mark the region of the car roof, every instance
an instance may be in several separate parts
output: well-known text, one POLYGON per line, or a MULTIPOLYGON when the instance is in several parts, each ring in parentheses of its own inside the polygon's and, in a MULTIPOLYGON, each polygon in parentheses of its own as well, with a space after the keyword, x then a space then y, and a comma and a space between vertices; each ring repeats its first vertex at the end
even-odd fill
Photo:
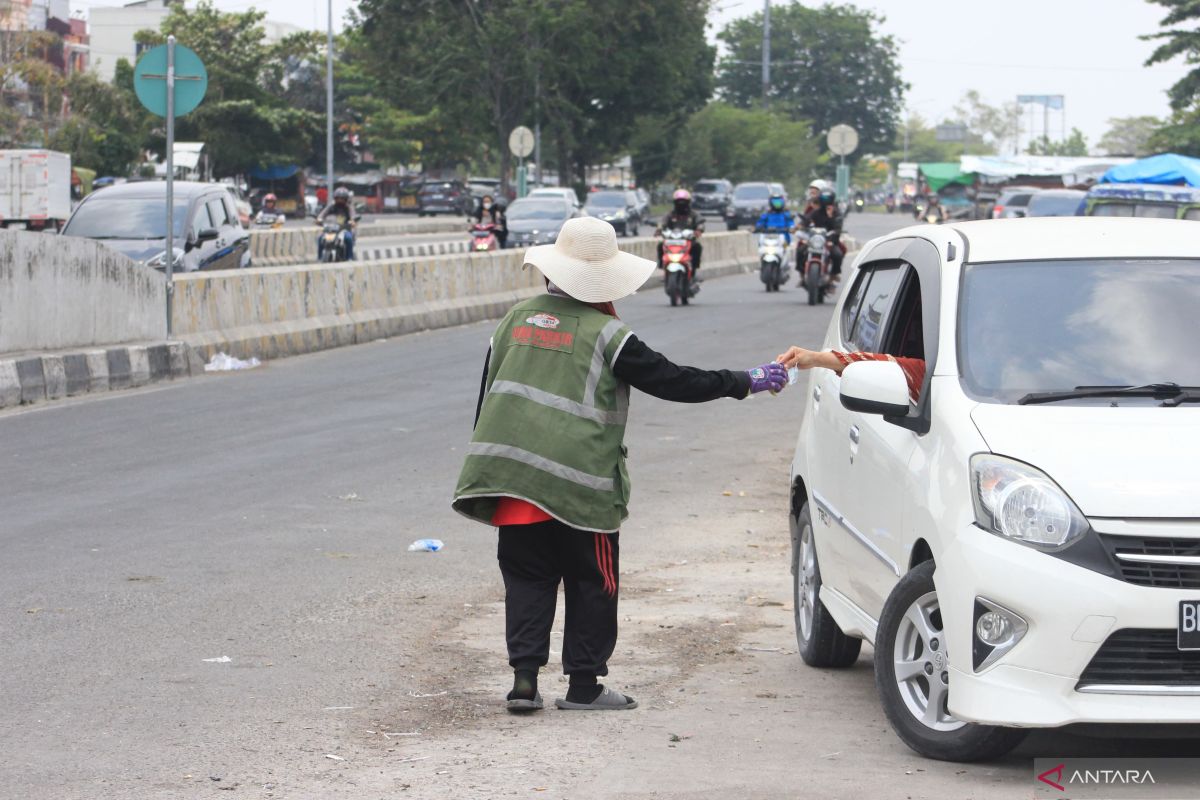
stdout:
POLYGON ((1187 203, 1200 203, 1200 189, 1186 186, 1130 183, 1107 183, 1094 185, 1088 192, 1088 198, 1103 198, 1160 201, 1187 203))
MULTIPOLYGON (((121 184, 116 184, 96 191, 88 197, 121 198, 165 197, 166 181, 138 181, 121 184)), ((185 199, 190 200, 204 193, 213 191, 226 192, 225 186, 221 184, 184 181, 176 180, 173 189, 176 200, 185 199)))
POLYGON ((967 245, 962 260, 967 263, 1094 258, 1200 258, 1197 235, 1200 231, 1197 222, 1151 218, 1077 217, 1036 217, 1032 218, 987 220, 908 228, 910 232, 920 231, 925 238, 937 239, 940 229, 948 228, 960 234, 967 245))
POLYGON ((1082 197, 1086 195, 1086 192, 1082 190, 1070 189, 1052 189, 1040 190, 1036 192, 1035 197, 1082 197))

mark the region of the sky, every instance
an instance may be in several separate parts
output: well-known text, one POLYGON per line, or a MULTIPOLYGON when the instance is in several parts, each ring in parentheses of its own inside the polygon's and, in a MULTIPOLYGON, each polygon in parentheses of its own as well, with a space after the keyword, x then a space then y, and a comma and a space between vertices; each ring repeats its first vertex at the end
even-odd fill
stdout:
MULTIPOLYGON (((1147 68, 1142 66, 1155 44, 1137 39, 1139 34, 1156 32, 1166 9, 1142 0, 852 0, 859 7, 872 9, 886 18, 880 32, 891 35, 900 43, 903 77, 912 86, 907 95, 907 110, 935 123, 947 117, 964 92, 974 88, 992 105, 1014 100, 1018 94, 1065 94, 1065 119, 1053 111, 1049 119, 1052 138, 1056 138, 1064 120, 1066 131, 1078 126, 1093 146, 1106 131, 1108 118, 1149 114, 1163 117, 1169 112, 1165 91, 1187 71, 1179 62, 1147 68)), ((214 0, 224 10, 245 10, 253 6, 266 11, 269 18, 309 28, 325 29, 328 0, 214 0)), ((762 0, 713 0, 709 31, 710 39, 730 21, 762 10, 762 0)), ((335 25, 339 27, 355 0, 332 0, 335 25)), ((113 0, 72 0, 72 9, 119 4, 113 0)), ((1042 119, 1039 107, 1034 120, 1040 135, 1042 119)), ((773 0, 775 6, 791 0, 773 0)))

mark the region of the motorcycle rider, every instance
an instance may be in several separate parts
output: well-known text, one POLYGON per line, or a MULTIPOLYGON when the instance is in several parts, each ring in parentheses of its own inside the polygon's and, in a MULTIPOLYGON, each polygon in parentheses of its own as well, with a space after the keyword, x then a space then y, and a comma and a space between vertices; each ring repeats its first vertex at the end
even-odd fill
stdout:
POLYGON ((948 218, 945 207, 941 205, 939 195, 935 192, 931 192, 928 196, 927 205, 923 212, 913 214, 917 219, 922 221, 930 215, 935 215, 939 222, 945 222, 948 218))
POLYGON ((793 214, 787 209, 784 197, 778 194, 773 194, 769 199, 768 210, 762 214, 756 223, 755 232, 783 232, 787 243, 791 244, 791 233, 796 225, 796 220, 793 214))
POLYGON ((685 189, 678 189, 673 196, 673 209, 664 218, 654 233, 659 239, 657 247, 657 264, 662 268, 664 246, 661 239, 663 230, 678 229, 690 229, 695 233, 691 248, 692 265, 693 275, 697 274, 700 267, 703 248, 700 241, 704 226, 704 219, 691 208, 691 194, 685 189))
MULTIPOLYGON (((842 260, 845 252, 840 240, 843 219, 837 208, 836 195, 831 189, 826 189, 819 194, 816 206, 812 211, 804 213, 803 220, 806 227, 824 228, 830 232, 831 281, 836 282, 840 280, 842 260)), ((803 282, 804 274, 803 254, 797 252, 797 268, 800 273, 800 281, 803 282)))
POLYGON ((827 191, 832 191, 832 187, 830 183, 822 179, 815 179, 808 186, 805 206, 801 212, 801 216, 806 216, 816 210, 819 205, 819 197, 822 192, 827 191))
MULTIPOLYGON (((355 215, 350 203, 351 194, 347 188, 339 187, 334 192, 333 202, 320 212, 316 218, 318 225, 323 225, 327 216, 332 215, 338 222, 344 232, 345 252, 346 260, 354 261, 354 241, 355 215)), ((318 259, 322 258, 322 237, 318 236, 318 259)))
POLYGON ((254 220, 258 224, 262 224, 265 216, 272 217, 282 214, 276 207, 277 201, 276 195, 272 193, 267 193, 262 200, 262 205, 254 220))
POLYGON ((484 195, 481 199, 473 214, 474 224, 484 224, 485 220, 496 226, 495 234, 501 250, 505 248, 508 233, 503 206, 496 203, 491 195, 484 195))

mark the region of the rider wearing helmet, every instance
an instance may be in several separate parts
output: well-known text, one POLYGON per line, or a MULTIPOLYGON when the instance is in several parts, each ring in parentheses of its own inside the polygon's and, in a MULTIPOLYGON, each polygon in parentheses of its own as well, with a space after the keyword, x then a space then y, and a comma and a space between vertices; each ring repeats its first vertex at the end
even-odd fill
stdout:
MULTIPOLYGON (((813 210, 805 213, 803 219, 806 227, 823 228, 830 231, 832 244, 831 253, 831 267, 830 274, 835 282, 840 279, 842 261, 845 252, 840 240, 843 219, 837 208, 836 195, 832 189, 825 189, 820 192, 813 210)), ((798 259, 798 269, 803 273, 803 266, 798 259)), ((802 257, 798 252, 797 257, 802 257)))
POLYGON ((783 232, 786 240, 790 245, 791 239, 790 234, 796 224, 796 220, 792 213, 786 209, 786 203, 784 197, 780 194, 773 194, 769 199, 768 210, 762 214, 756 223, 755 232, 783 232))
MULTIPOLYGON (((704 223, 703 217, 696 213, 691 206, 691 194, 685 189, 678 189, 673 196, 673 209, 664 218, 656 230, 656 236, 660 236, 664 229, 690 229, 694 231, 695 237, 693 241, 691 251, 693 272, 698 271, 701 265, 701 259, 703 248, 699 240, 703 231, 704 223)), ((663 245, 660 239, 657 249, 657 262, 661 267, 663 259, 663 245)))
MULTIPOLYGON (((333 201, 317 215, 316 220, 319 225, 324 223, 326 217, 332 214, 345 231, 344 240, 347 260, 354 261, 354 238, 355 218, 354 211, 350 203, 351 193, 346 187, 338 187, 333 194, 333 201)), ((322 247, 321 242, 322 237, 318 235, 318 258, 321 258, 322 247)))
POLYGON ((505 249, 508 231, 504 206, 496 202, 492 195, 488 194, 483 196, 473 212, 473 219, 476 224, 482 224, 486 221, 496 225, 496 236, 501 249, 505 249))
POLYGON ((815 179, 809 185, 807 189, 805 208, 801 211, 802 216, 809 214, 817 209, 819 196, 824 191, 832 191, 833 187, 829 182, 822 179, 815 179))
POLYGON ((262 222, 264 216, 275 216, 281 214, 277 207, 277 199, 276 195, 272 193, 267 193, 262 199, 262 205, 255 219, 256 222, 262 222))
POLYGON ((935 192, 930 192, 928 196, 926 208, 920 213, 914 212, 915 217, 922 220, 930 215, 935 215, 939 221, 946 221, 948 216, 945 207, 940 204, 940 196, 935 192))

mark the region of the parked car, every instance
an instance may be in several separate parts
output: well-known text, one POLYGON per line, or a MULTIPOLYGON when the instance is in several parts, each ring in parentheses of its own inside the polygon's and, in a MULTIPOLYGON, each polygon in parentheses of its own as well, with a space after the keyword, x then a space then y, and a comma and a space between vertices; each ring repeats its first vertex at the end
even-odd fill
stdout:
POLYGON ((643 220, 639 208, 639 202, 636 194, 633 190, 595 191, 589 194, 584 209, 585 213, 611 223, 619 235, 636 236, 643 220))
POLYGON ((732 199, 734 188, 730 181, 723 179, 703 179, 694 185, 692 191, 692 204, 694 209, 699 212, 725 216, 728 207, 732 199))
POLYGON ((1068 218, 954 223, 895 233, 870 242, 854 265, 824 341, 824 349, 882 353, 924 364, 912 391, 900 362, 853 362, 841 373, 814 368, 802 393, 805 410, 791 471, 792 568, 799 653, 809 666, 846 667, 856 662, 863 639, 874 647, 875 685, 892 728, 911 748, 928 757, 960 761, 995 757, 1014 747, 1029 728, 1085 723, 1200 723, 1200 474, 1188 466, 1200 446, 1200 362, 1192 351, 1200 336, 1200 260, 1192 227, 1173 220, 1068 218))
MULTIPOLYGON (((82 200, 66 223, 61 235, 94 239, 142 264, 165 271, 166 205, 166 184, 161 180, 116 185, 94 192, 82 200)), ((232 197, 221 184, 175 181, 173 201, 174 271, 188 271, 237 268, 250 266, 249 234, 239 221, 232 197)))
POLYGON ((469 192, 476 204, 483 197, 487 195, 497 198, 499 195, 501 187, 501 180, 494 178, 471 177, 467 179, 467 188, 469 192))
POLYGON ((1062 189, 1040 191, 1034 194, 1026 208, 1026 217, 1063 216, 1076 216, 1082 209, 1087 193, 1079 190, 1062 189))
POLYGON ((527 196, 531 198, 560 198, 566 200, 574 209, 579 210, 581 206, 578 196, 573 188, 567 187, 541 187, 532 190, 527 196))
POLYGON ((418 211, 419 216, 443 214, 452 214, 465 216, 473 210, 475 201, 462 180, 428 181, 423 184, 417 193, 418 211))
POLYGON ((1122 184, 1110 183, 1096 185, 1086 194, 1084 214, 1088 216, 1172 218, 1195 221, 1200 220, 1200 189, 1188 187, 1151 184, 1122 184))
POLYGON ((530 198, 526 197, 512 202, 507 211, 508 247, 524 247, 541 244, 549 244, 554 242, 563 224, 569 219, 579 216, 580 212, 575 209, 565 199, 548 197, 530 198))
POLYGON ((1015 186, 1004 189, 996 200, 992 210, 992 218, 995 219, 1024 217, 1029 203, 1035 193, 1042 190, 1038 187, 1026 186, 1015 186))
POLYGON ((734 187, 732 198, 725 212, 725 220, 729 230, 737 230, 740 225, 752 225, 767 208, 769 197, 774 193, 784 194, 783 184, 762 182, 743 182, 734 187))

